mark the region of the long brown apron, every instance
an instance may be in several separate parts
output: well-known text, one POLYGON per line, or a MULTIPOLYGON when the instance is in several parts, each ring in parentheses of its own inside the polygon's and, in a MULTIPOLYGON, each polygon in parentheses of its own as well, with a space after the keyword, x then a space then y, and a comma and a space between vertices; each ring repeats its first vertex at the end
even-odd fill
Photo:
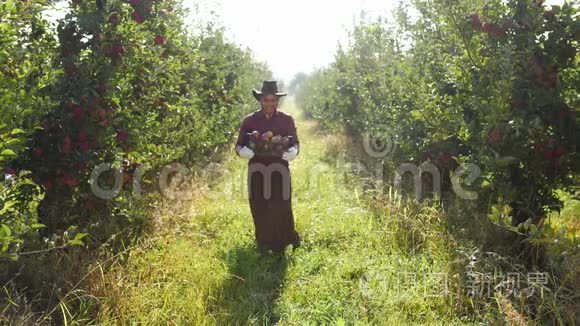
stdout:
POLYGON ((299 245, 299 235, 295 229, 292 208, 292 191, 290 171, 288 167, 288 162, 278 157, 259 157, 255 156, 248 162, 248 181, 249 201, 255 228, 256 245, 261 249, 270 249, 275 252, 282 252, 288 244, 299 245))

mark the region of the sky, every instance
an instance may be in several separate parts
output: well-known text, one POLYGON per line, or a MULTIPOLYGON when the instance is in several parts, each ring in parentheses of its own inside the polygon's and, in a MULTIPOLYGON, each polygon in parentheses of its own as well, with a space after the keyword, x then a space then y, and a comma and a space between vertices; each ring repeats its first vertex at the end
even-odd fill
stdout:
MULTIPOLYGON (((291 1, 275 0, 205 0, 199 6, 200 13, 209 16, 212 10, 220 23, 227 28, 227 38, 239 44, 250 48, 258 60, 267 62, 276 79, 283 80, 288 83, 297 72, 310 72, 319 67, 325 66, 332 62, 339 42, 346 44, 347 33, 358 19, 360 12, 364 10, 374 15, 378 14, 388 16, 399 0, 348 0, 344 1, 328 0, 295 0, 291 1)), ((192 8, 198 2, 194 0, 184 0, 185 7, 192 8)), ((193 12, 190 19, 195 19, 193 12)))
MULTIPOLYGON (((227 30, 227 36, 236 43, 250 48, 258 60, 267 62, 274 74, 274 78, 284 80, 288 84, 297 72, 310 72, 333 62, 338 43, 346 44, 348 32, 359 19, 361 11, 365 11, 369 17, 379 16, 390 17, 399 0, 249 0, 202 0, 203 4, 199 4, 199 0, 184 0, 184 7, 192 8, 197 2, 200 14, 210 16, 212 11, 217 19, 227 30)), ((550 5, 563 4, 564 0, 549 0, 544 3, 550 5)), ((192 12, 191 20, 198 19, 192 12)))

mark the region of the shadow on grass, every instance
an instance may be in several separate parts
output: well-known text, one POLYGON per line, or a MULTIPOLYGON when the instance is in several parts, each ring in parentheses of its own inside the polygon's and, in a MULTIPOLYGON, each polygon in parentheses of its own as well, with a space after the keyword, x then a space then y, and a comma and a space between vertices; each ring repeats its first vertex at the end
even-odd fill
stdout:
POLYGON ((218 291, 214 315, 218 324, 239 325, 256 324, 265 325, 274 324, 279 320, 279 316, 275 309, 275 302, 278 298, 283 285, 288 263, 287 258, 282 255, 260 253, 252 246, 246 246, 236 248, 224 254, 222 258, 227 265, 229 276, 218 291))

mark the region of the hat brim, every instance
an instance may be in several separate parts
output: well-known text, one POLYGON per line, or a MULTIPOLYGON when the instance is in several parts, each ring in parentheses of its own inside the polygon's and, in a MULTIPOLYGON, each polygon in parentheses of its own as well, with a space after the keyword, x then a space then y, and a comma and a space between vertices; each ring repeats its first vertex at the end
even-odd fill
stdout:
MULTIPOLYGON (((257 90, 253 89, 252 91, 253 95, 258 101, 260 100, 263 93, 257 90)), ((285 96, 288 94, 286 93, 278 92, 280 93, 270 94, 266 94, 269 95, 274 95, 280 97, 285 96)))

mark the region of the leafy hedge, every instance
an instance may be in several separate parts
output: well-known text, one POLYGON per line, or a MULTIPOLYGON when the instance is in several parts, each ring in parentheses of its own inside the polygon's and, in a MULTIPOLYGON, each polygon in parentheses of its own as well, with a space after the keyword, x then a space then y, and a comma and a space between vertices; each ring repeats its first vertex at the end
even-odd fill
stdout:
POLYGON ((298 100, 311 116, 321 120, 323 126, 330 130, 344 128, 359 140, 366 134, 387 133, 398 149, 392 155, 382 159, 385 169, 392 172, 403 163, 421 164, 426 161, 435 164, 444 178, 444 185, 450 186, 450 178, 461 163, 476 164, 483 172, 468 188, 478 193, 477 205, 484 211, 491 212, 491 207, 506 207, 512 225, 520 230, 533 232, 549 211, 562 207, 555 190, 577 191, 580 156, 578 152, 578 85, 580 81, 577 52, 580 29, 577 8, 567 3, 562 6, 545 7, 540 1, 436 1, 411 1, 417 18, 411 18, 409 8, 398 6, 393 23, 366 21, 355 27, 348 45, 337 50, 335 62, 329 67, 311 74, 298 93, 298 100))
MULTIPOLYGON (((141 225, 147 222, 146 215, 131 210, 138 199, 132 195, 132 177, 139 165, 147 166, 141 184, 147 194, 157 190, 157 178, 161 168, 172 162, 198 167, 216 158, 233 138, 233 131, 243 116, 253 109, 254 100, 249 90, 271 74, 263 64, 256 62, 250 53, 227 41, 221 29, 210 26, 200 31, 189 31, 184 26, 185 11, 178 0, 134 0, 128 1, 74 0, 65 18, 59 21, 57 30, 53 31, 41 15, 50 3, 42 0, 26 1, 4 1, 0 6, 0 54, 0 109, 3 118, 0 125, 1 165, 5 181, 0 187, 1 255, 15 259, 20 252, 80 243, 87 232, 97 243, 110 235, 106 221, 115 221, 117 230, 132 224, 141 225), (123 170, 123 186, 120 194, 110 200, 99 199, 91 189, 91 171, 100 163, 110 163, 123 170)), ((104 188, 112 187, 115 180, 113 172, 105 173, 96 181, 104 188)))

